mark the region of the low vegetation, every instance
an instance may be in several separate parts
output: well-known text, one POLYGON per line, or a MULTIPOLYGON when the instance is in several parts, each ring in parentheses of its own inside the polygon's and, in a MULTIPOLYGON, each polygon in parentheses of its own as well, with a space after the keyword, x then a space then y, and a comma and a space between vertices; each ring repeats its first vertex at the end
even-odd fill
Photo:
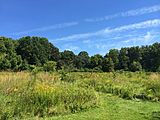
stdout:
MULTIPOLYGON (((140 107, 146 107, 146 109, 143 109, 142 113, 137 113, 139 119, 159 119, 160 103, 160 74, 158 73, 134 72, 136 73, 128 72, 112 72, 108 73, 80 72, 68 72, 62 71, 51 73, 53 72, 40 72, 35 70, 32 72, 0 72, 0 119, 4 120, 11 119, 15 119, 44 118, 50 119, 49 117, 53 117, 52 119, 68 119, 65 117, 80 119, 78 117, 79 115, 83 117, 83 115, 88 114, 86 119, 95 117, 97 116, 92 116, 92 112, 95 114, 99 113, 100 114, 98 119, 105 119, 101 117, 107 117, 111 119, 118 119, 118 116, 112 116, 112 114, 117 115, 121 114, 120 112, 126 116, 125 114, 131 114, 129 117, 134 118, 134 110, 136 109, 133 104, 140 107), (122 107, 128 107, 129 111, 124 111, 122 107), (77 118, 71 115, 76 112, 77 118), (119 112, 114 114, 116 107, 119 112), (117 108, 117 104, 122 106, 117 108), (97 113, 93 112, 99 110, 97 113), (140 101, 141 105, 138 105, 140 101), (132 107, 127 105, 133 105, 132 107), (55 117, 60 116, 62 117, 55 117)), ((119 119, 124 118, 122 115, 119 119)))

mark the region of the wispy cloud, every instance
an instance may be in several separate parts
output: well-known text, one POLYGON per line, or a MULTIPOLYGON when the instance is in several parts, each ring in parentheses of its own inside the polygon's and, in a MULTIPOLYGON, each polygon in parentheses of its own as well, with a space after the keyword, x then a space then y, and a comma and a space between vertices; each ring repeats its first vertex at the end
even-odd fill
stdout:
POLYGON ((52 40, 56 42, 57 41, 74 41, 83 39, 87 39, 87 40, 91 37, 104 37, 109 34, 127 31, 128 30, 132 30, 141 29, 155 27, 159 27, 160 25, 160 19, 152 19, 154 20, 150 20, 138 23, 127 25, 125 25, 118 27, 110 29, 111 28, 106 28, 98 31, 89 33, 77 34, 65 37, 54 39, 56 40, 52 40))
MULTIPOLYGON (((103 55, 104 55, 111 49, 116 48, 114 49, 119 49, 125 46, 126 47, 136 46, 143 45, 147 45, 151 44, 155 42, 156 39, 156 41, 160 40, 159 38, 160 32, 156 32, 151 30, 150 32, 150 30, 148 31, 138 32, 137 30, 137 35, 135 32, 134 34, 129 32, 126 32, 130 35, 123 35, 119 38, 118 36, 117 38, 113 40, 112 38, 110 39, 108 38, 112 36, 108 36, 107 39, 109 41, 102 41, 104 40, 97 41, 91 44, 86 44, 91 47, 89 48, 92 49, 93 49, 97 51, 97 53, 99 53, 103 55)), ((116 36, 116 34, 113 35, 116 36)))
POLYGON ((66 48, 63 50, 68 50, 76 52, 77 51, 81 49, 78 47, 78 46, 71 43, 66 43, 68 44, 65 44, 64 43, 63 48, 66 48))
POLYGON ((33 29, 20 32, 13 33, 12 35, 22 35, 35 32, 38 32, 51 30, 64 28, 74 26, 80 24, 77 22, 68 22, 70 23, 65 23, 57 24, 49 26, 42 27, 33 29))
MULTIPOLYGON (((154 6, 146 7, 138 9, 126 11, 127 12, 123 12, 111 15, 97 18, 92 18, 86 19, 83 21, 88 22, 95 22, 107 20, 115 18, 124 17, 132 16, 136 16, 146 14, 152 13, 160 11, 160 5, 156 5, 154 6)), ((48 26, 37 28, 32 29, 18 32, 16 32, 8 35, 15 35, 13 36, 23 35, 36 32, 41 32, 58 29, 74 26, 78 25, 80 22, 80 21, 78 22, 74 22, 62 23, 48 26)), ((73 39, 77 37, 77 35, 75 36, 70 36, 69 40, 70 39, 74 38, 73 39)), ((83 34, 83 37, 86 37, 88 36, 88 33, 84 34, 86 35, 83 34)), ((98 33, 102 31, 100 31, 97 33, 93 33, 93 35, 100 34, 98 33)), ((82 37, 80 34, 79 33, 79 37, 82 37)))
POLYGON ((129 30, 142 29, 147 28, 160 26, 160 19, 153 19, 155 20, 150 20, 138 23, 127 25, 115 28, 116 29, 107 29, 106 28, 105 33, 118 32, 129 30))
POLYGON ((146 7, 133 10, 131 10, 124 12, 119 13, 107 16, 95 18, 90 18, 83 20, 86 22, 97 22, 107 20, 113 19, 114 18, 123 17, 136 16, 146 14, 152 13, 160 11, 160 5, 156 5, 154 6, 146 7))
POLYGON ((131 44, 130 43, 134 45, 135 44, 141 42, 145 43, 146 44, 151 44, 149 43, 156 39, 159 40, 157 38, 159 37, 160 33, 160 32, 155 32, 149 31, 144 34, 134 36, 133 34, 133 37, 129 37, 127 40, 121 41, 124 43, 129 44, 127 43, 131 44))

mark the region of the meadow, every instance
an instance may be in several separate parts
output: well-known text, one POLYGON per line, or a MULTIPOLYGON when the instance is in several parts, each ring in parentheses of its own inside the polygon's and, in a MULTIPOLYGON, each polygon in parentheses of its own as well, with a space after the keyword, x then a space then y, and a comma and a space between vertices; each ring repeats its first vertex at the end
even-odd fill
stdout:
POLYGON ((17 119, 29 119, 64 120, 68 119, 69 120, 89 120, 131 120, 160 120, 160 73, 144 72, 122 72, 124 71, 102 73, 96 72, 70 72, 60 71, 58 72, 0 72, 0 120, 17 119))

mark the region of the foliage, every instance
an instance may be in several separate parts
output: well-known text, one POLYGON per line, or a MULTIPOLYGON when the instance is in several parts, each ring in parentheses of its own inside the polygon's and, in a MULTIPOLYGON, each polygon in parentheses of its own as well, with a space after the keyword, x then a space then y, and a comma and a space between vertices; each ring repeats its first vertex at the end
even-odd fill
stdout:
POLYGON ((21 56, 17 55, 16 51, 15 50, 15 44, 12 39, 1 37, 0 38, 0 70, 8 70, 10 69, 15 70, 19 70, 21 68, 22 62, 21 56))
MULTIPOLYGON (((4 82, 3 80, 5 79, 0 79, 0 107, 2 108, 0 111, 0 119, 22 119, 35 116, 40 117, 51 116, 60 115, 82 111, 98 106, 98 95, 94 92, 96 91, 88 89, 80 88, 74 84, 70 84, 62 82, 60 80, 59 74, 56 74, 36 73, 36 77, 32 76, 30 77, 31 74, 23 73, 8 73, 7 72, 8 76, 4 82), (13 78, 14 74, 19 74, 19 76, 14 77, 13 78), (6 83, 10 82, 10 84, 6 84, 6 83)), ((4 74, 5 78, 6 74, 4 74)), ((4 75, 0 76, 0 77, 4 77, 2 76, 4 75)))
POLYGON ((135 61, 134 60, 132 64, 131 62, 130 69, 132 72, 138 71, 141 71, 142 69, 142 67, 140 63, 135 61))
POLYGON ((92 68, 96 68, 96 67, 101 69, 102 65, 103 57, 99 54, 95 54, 97 55, 91 56, 89 66, 90 64, 89 68, 94 69, 92 68))
POLYGON ((55 56, 53 57, 54 53, 54 49, 56 51, 55 54, 57 54, 58 50, 51 44, 50 44, 46 38, 35 37, 31 37, 27 36, 28 37, 24 37, 18 40, 18 45, 16 49, 17 54, 21 55, 23 60, 26 59, 29 64, 34 65, 41 65, 45 63, 52 58, 54 60, 57 58, 53 58, 57 56, 55 56))
POLYGON ((81 51, 75 59, 74 62, 77 68, 80 69, 85 68, 89 66, 89 56, 87 52, 83 51, 81 51))
MULTIPOLYGON (((84 72, 71 72, 61 71, 53 73, 49 73, 38 71, 41 68, 33 67, 32 72, 35 72, 36 78, 33 73, 23 72, 0 72, 0 119, 29 119, 29 117, 36 117, 37 119, 41 119, 38 117, 45 117, 61 115, 74 113, 82 111, 86 111, 89 112, 88 109, 98 106, 99 107, 90 111, 93 111, 102 107, 101 104, 103 101, 101 97, 98 96, 107 95, 111 95, 104 98, 105 102, 109 101, 111 102, 107 103, 104 109, 108 111, 107 114, 111 114, 108 108, 113 109, 110 105, 114 105, 117 110, 117 106, 115 106, 115 100, 119 101, 123 101, 123 106, 131 103, 135 104, 130 108, 131 115, 136 112, 132 110, 134 105, 137 105, 142 108, 147 105, 149 110, 145 115, 146 115, 148 119, 153 117, 154 118, 158 116, 157 112, 160 99, 160 77, 159 73, 132 72, 127 72, 121 71, 113 73, 111 72, 106 73, 84 72), (151 109, 153 104, 155 104, 154 108, 157 107, 157 109, 151 109), (109 100, 112 94, 112 98, 117 98, 115 99, 109 100), (123 100, 116 97, 118 97, 125 99, 123 100), (127 101, 124 100, 127 99, 127 101)), ((101 112, 100 113, 104 111, 100 108, 101 112)), ((128 106, 127 109, 128 112, 128 106)))
POLYGON ((114 71, 114 64, 112 58, 105 58, 102 63, 102 70, 105 72, 110 72, 114 71))
POLYGON ((43 65, 44 72, 45 71, 50 72, 52 72, 56 71, 56 67, 57 63, 53 61, 49 61, 43 65))
POLYGON ((78 55, 74 54, 73 51, 65 50, 63 52, 59 52, 59 49, 56 47, 45 38, 41 37, 34 37, 26 36, 28 37, 24 37, 17 40, 13 40, 9 38, 1 37, 0 38, 0 70, 12 70, 17 71, 28 70, 30 65, 34 65, 40 67, 41 67, 49 61, 55 61, 57 64, 55 69, 59 70, 63 68, 67 71, 84 71, 88 70, 101 72, 102 71, 106 72, 113 71, 123 70, 126 71, 141 71, 141 70, 153 72, 159 71, 160 61, 160 43, 155 43, 152 45, 144 46, 140 46, 142 47, 137 46, 125 48, 121 48, 120 50, 116 49, 112 49, 103 57, 102 55, 98 54, 91 56, 85 51, 81 51, 78 55))
POLYGON ((105 58, 111 58, 113 62, 114 66, 113 67, 115 68, 112 68, 116 70, 119 69, 119 58, 118 60, 119 55, 119 51, 116 49, 111 49, 107 55, 106 54, 105 58))
POLYGON ((22 113, 25 114, 30 114, 34 116, 40 116, 38 117, 47 116, 51 116, 60 114, 73 113, 87 109, 91 107, 95 107, 97 103, 97 99, 95 94, 94 91, 84 90, 86 89, 80 89, 76 87, 72 86, 60 85, 54 85, 52 86, 44 84, 39 84, 35 86, 34 91, 30 91, 26 93, 21 95, 17 102, 18 104, 14 107, 19 108, 15 110, 17 114, 24 112, 22 113))
POLYGON ((160 75, 152 73, 151 75, 148 75, 143 72, 135 73, 126 72, 122 73, 116 73, 115 77, 113 79, 113 74, 111 73, 103 74, 105 73, 94 73, 88 78, 78 80, 77 85, 84 88, 90 88, 94 89, 98 92, 106 93, 110 93, 114 95, 118 95, 120 97, 127 99, 138 99, 156 101, 160 101, 160 85, 159 81, 160 79, 160 75))

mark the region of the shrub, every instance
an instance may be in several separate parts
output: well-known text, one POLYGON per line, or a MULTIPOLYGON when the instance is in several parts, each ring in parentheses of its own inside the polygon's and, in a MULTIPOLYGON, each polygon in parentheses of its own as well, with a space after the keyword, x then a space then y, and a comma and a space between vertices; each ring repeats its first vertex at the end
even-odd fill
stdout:
POLYGON ((71 72, 67 72, 63 69, 59 71, 61 81, 67 82, 71 83, 76 81, 75 76, 71 74, 69 73, 71 72))
POLYGON ((43 66, 44 71, 51 72, 52 72, 56 71, 56 67, 57 63, 53 61, 48 61, 50 62, 45 63, 43 66))

